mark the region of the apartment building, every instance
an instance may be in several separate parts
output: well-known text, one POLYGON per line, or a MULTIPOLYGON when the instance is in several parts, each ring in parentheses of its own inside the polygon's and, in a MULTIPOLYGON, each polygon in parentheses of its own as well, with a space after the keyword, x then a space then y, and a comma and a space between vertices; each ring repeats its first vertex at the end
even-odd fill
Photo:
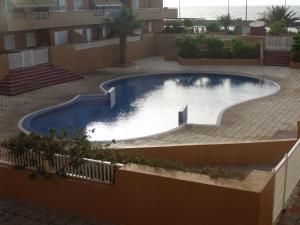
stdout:
POLYGON ((56 46, 71 43, 81 43, 94 41, 109 37, 110 33, 105 24, 106 18, 123 6, 131 7, 137 15, 139 19, 145 21, 145 25, 141 30, 137 30, 136 34, 152 32, 158 32, 162 27, 164 18, 177 18, 177 10, 173 9, 163 8, 163 0, 0 0, 0 52, 12 52, 27 49, 51 46, 56 46))

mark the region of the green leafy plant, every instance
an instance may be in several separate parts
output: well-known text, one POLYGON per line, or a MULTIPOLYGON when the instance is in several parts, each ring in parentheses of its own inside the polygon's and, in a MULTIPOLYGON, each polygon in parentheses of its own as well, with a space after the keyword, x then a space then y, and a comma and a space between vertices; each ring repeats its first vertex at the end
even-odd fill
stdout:
POLYGON ((193 27, 193 21, 190 19, 184 19, 183 23, 185 27, 187 27, 188 28, 193 27))
POLYGON ((209 32, 219 32, 220 31, 220 27, 218 23, 216 22, 211 22, 207 24, 206 27, 206 31, 209 32))
POLYGON ((235 58, 258 58, 259 56, 260 46, 258 42, 253 42, 255 43, 245 41, 240 38, 235 38, 230 41, 229 44, 230 50, 231 48, 232 56, 235 58))
POLYGON ((277 21, 270 24, 270 29, 269 33, 272 35, 274 35, 278 36, 278 35, 287 33, 287 26, 286 22, 282 21, 277 21))
POLYGON ((186 58, 190 57, 193 58, 198 56, 198 49, 199 39, 196 37, 185 36, 182 38, 177 39, 176 44, 176 46, 179 50, 179 56, 184 57, 182 58, 186 58))
POLYGON ((300 63, 300 52, 299 51, 297 52, 293 52, 291 55, 291 61, 298 63, 300 63))
POLYGON ((284 22, 286 25, 287 26, 299 19, 300 18, 296 17, 296 12, 290 9, 289 7, 285 6, 270 6, 272 7, 268 7, 264 12, 260 13, 258 13, 259 17, 259 20, 264 22, 269 26, 274 23, 277 22, 284 22))
POLYGON ((137 29, 143 26, 142 22, 138 19, 136 14, 134 14, 133 10, 125 6, 124 5, 119 12, 115 13, 110 17, 106 20, 107 25, 109 29, 119 36, 120 41, 119 48, 120 49, 119 54, 119 63, 122 64, 126 64, 127 62, 127 39, 128 35, 136 29, 137 29))
POLYGON ((293 38, 293 44, 291 50, 291 52, 299 52, 300 50, 300 33, 298 33, 294 35, 293 38))
POLYGON ((176 21, 170 20, 172 21, 167 21, 163 31, 163 33, 174 34, 182 34, 186 32, 186 30, 183 23, 179 20, 174 20, 176 21))
POLYGON ((225 14, 227 15, 222 15, 218 17, 217 18, 217 19, 223 28, 226 33, 230 32, 229 31, 229 28, 231 24, 233 19, 232 18, 230 15, 231 14, 225 14))
POLYGON ((177 40, 176 45, 179 50, 179 56, 183 58, 259 58, 260 52, 260 47, 259 43, 255 42, 250 42, 240 39, 234 39, 230 41, 226 42, 216 37, 212 36, 199 35, 197 36, 186 36, 177 40))

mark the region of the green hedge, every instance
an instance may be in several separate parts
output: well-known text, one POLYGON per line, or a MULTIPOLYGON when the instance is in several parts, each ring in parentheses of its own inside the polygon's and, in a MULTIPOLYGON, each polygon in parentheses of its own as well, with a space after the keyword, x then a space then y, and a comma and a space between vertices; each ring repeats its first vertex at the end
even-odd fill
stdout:
POLYGON ((198 35, 196 36, 186 36, 177 40, 176 45, 179 50, 179 56, 183 58, 259 58, 260 54, 260 46, 258 42, 249 42, 239 38, 236 38, 232 40, 227 42, 223 41, 218 38, 213 36, 198 35))
POLYGON ((296 52, 293 52, 291 55, 291 59, 293 62, 300 63, 300 51, 296 52))

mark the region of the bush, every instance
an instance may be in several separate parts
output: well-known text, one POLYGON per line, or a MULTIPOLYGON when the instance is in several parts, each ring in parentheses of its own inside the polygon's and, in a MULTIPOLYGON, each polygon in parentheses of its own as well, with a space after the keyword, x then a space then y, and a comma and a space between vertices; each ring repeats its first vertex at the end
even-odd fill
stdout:
POLYGON ((270 26, 270 31, 268 32, 272 35, 279 35, 287 32, 287 26, 285 22, 281 21, 275 21, 277 22, 273 22, 270 26))
POLYGON ((296 52, 293 52, 291 56, 291 61, 298 63, 300 63, 300 51, 296 52))
POLYGON ((214 22, 211 22, 207 24, 206 27, 206 31, 209 32, 219 32, 220 31, 220 27, 218 23, 214 22))
POLYGON ((193 21, 190 19, 184 19, 183 23, 185 27, 187 27, 188 28, 193 27, 193 21))
POLYGON ((201 35, 197 36, 187 36, 181 39, 177 39, 176 45, 179 49, 179 56, 183 58, 259 58, 260 50, 259 43, 253 43, 240 39, 234 39, 228 42, 223 41, 216 37, 210 36, 201 35))
POLYGON ((229 45, 231 49, 232 55, 235 58, 258 58, 259 56, 260 46, 258 42, 253 43, 245 41, 239 38, 235 38, 229 42, 229 45))
POLYGON ((293 52, 300 52, 300 33, 298 33, 294 35, 293 38, 293 44, 291 50, 293 52))
POLYGON ((176 45, 179 49, 179 55, 184 58, 196 58, 198 55, 198 51, 199 39, 195 37, 185 36, 185 37, 178 39, 177 38, 176 45))
POLYGON ((163 32, 163 33, 174 34, 181 34, 186 32, 186 30, 181 21, 177 21, 177 20, 175 21, 168 21, 165 26, 163 32))

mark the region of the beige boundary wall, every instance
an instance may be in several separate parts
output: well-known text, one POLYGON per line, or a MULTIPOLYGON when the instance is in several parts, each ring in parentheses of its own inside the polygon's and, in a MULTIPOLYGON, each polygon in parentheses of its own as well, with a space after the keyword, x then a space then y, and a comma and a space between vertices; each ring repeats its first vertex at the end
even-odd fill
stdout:
POLYGON ((187 166, 204 165, 216 166, 221 165, 277 165, 284 156, 296 144, 296 139, 288 139, 290 140, 267 141, 254 142, 236 143, 189 145, 183 145, 160 147, 142 147, 121 149, 132 154, 154 158, 163 159, 167 159, 179 162, 187 166))
POLYGON ((218 58, 212 59, 203 59, 199 58, 193 59, 194 58, 189 59, 185 59, 180 57, 177 57, 177 62, 182 65, 260 65, 260 59, 241 59, 237 58, 227 59, 216 59, 218 58))
POLYGON ((296 63, 296 62, 291 61, 290 60, 289 65, 292 69, 300 69, 300 63, 296 63))
POLYGON ((65 178, 56 178, 52 180, 46 180, 40 177, 34 180, 29 179, 30 172, 25 170, 16 170, 0 166, 0 176, 1 180, 0 191, 0 197, 6 197, 33 202, 51 208, 65 210, 70 212, 101 219, 110 223, 121 225, 197 225, 201 224, 210 225, 272 225, 273 190, 274 180, 273 173, 254 171, 243 181, 219 179, 215 180, 203 175, 157 169, 131 164, 117 171, 114 185, 108 185, 78 181, 65 178))
MULTIPOLYGON (((74 72, 81 74, 92 72, 107 67, 117 64, 119 48, 118 45, 105 46, 105 47, 90 48, 81 50, 75 50, 73 45, 64 45, 66 46, 52 47, 49 49, 50 61, 52 64, 64 67, 74 72)), ((128 43, 128 59, 133 61, 144 58, 153 56, 155 55, 154 48, 154 34, 146 34, 142 36, 141 41, 134 42, 128 43)))

